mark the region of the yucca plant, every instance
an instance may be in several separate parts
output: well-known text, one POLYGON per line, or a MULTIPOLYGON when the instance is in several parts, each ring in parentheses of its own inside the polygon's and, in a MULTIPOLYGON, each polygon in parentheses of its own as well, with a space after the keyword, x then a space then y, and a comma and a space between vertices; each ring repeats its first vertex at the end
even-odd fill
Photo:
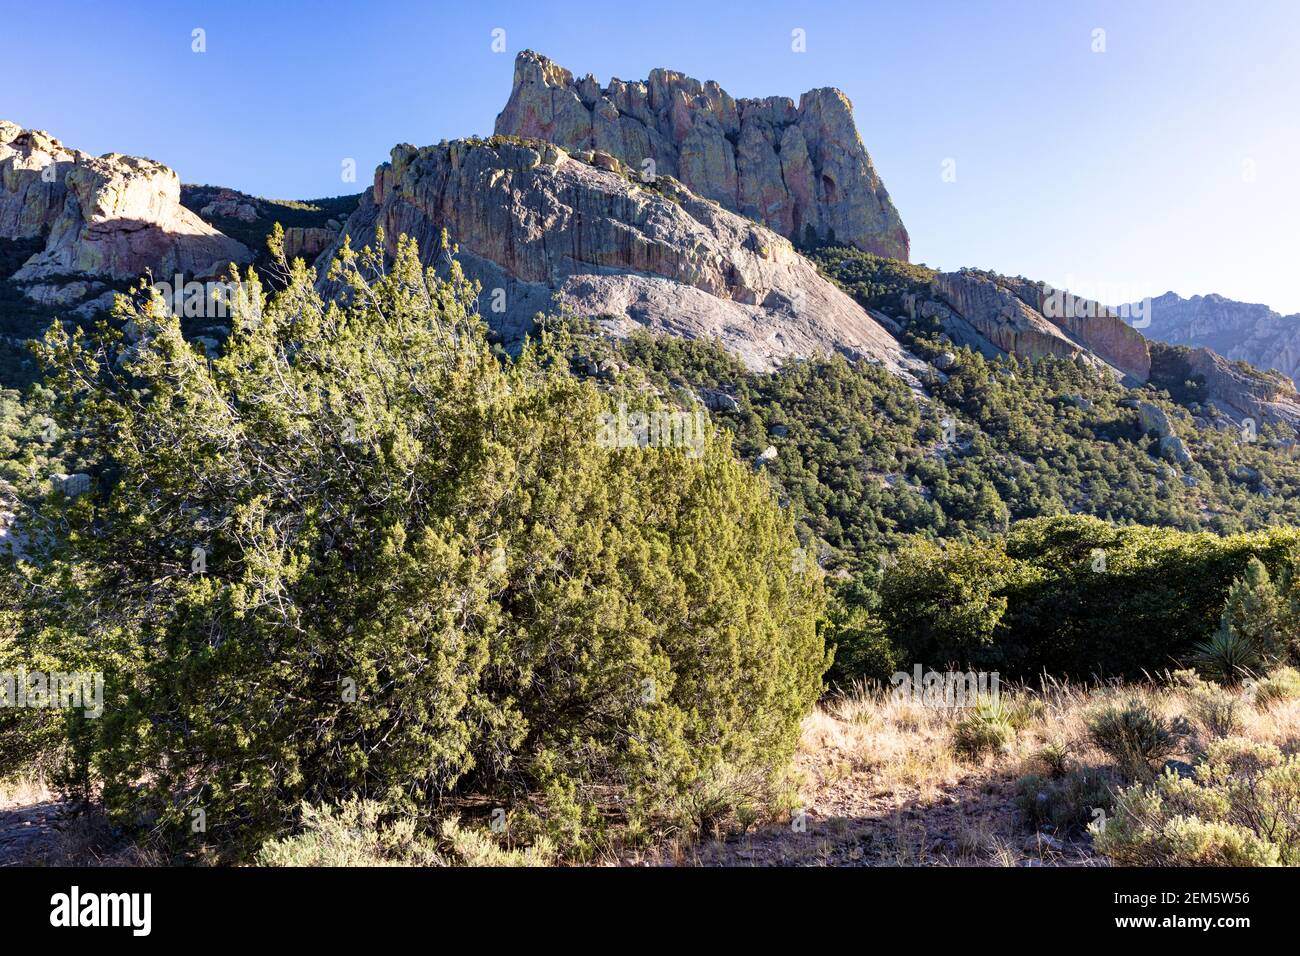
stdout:
POLYGON ((1069 767, 1070 747, 1066 741, 1054 740, 1046 743, 1033 755, 1035 760, 1053 778, 1064 776, 1069 767))
POLYGON ((1016 735, 1010 719, 1010 710, 999 697, 983 697, 978 701, 970 714, 958 723, 954 729, 953 747, 960 756, 978 758, 986 752, 998 752, 1007 748, 1016 735))
POLYGON ((1227 684, 1236 684, 1261 666, 1261 656, 1253 641, 1231 627, 1225 620, 1211 639, 1196 646, 1194 659, 1200 670, 1208 676, 1227 684))

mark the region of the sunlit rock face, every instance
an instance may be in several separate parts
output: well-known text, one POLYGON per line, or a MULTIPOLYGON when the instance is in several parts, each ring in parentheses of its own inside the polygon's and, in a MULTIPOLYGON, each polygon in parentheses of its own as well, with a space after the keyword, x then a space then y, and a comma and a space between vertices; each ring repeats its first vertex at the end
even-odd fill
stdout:
MULTIPOLYGON (((460 141, 423 148, 397 146, 390 162, 377 168, 374 184, 344 228, 353 248, 375 244, 381 227, 390 253, 400 234, 415 237, 425 262, 439 262, 443 229, 458 247, 457 257, 467 273, 483 285, 480 313, 507 340, 518 341, 538 314, 565 310, 600 320, 608 333, 621 336, 639 327, 680 336, 715 338, 755 369, 768 370, 791 359, 836 352, 873 359, 904 375, 919 365, 868 313, 823 277, 783 236, 692 192, 666 176, 649 185, 607 153, 577 158, 551 143, 460 141)), ((316 261, 322 277, 337 245, 316 261)))
POLYGON ((67 147, 46 133, 0 121, 0 239, 29 239, 45 237, 45 246, 25 262, 13 277, 18 282, 48 284, 49 280, 134 279, 145 273, 205 278, 224 271, 231 262, 244 264, 253 258, 246 246, 214 229, 180 203, 180 179, 169 167, 151 160, 115 154, 96 157, 67 147))
POLYGON ((547 140, 571 151, 598 150, 609 153, 638 172, 647 169, 676 178, 698 196, 714 200, 798 242, 831 239, 877 254, 905 260, 909 258, 909 236, 860 138, 848 98, 838 89, 822 88, 804 93, 797 107, 789 98, 734 99, 714 81, 702 82, 670 70, 654 69, 646 81, 628 82, 614 79, 603 89, 592 75, 576 81, 570 72, 531 50, 518 54, 510 99, 496 121, 496 134, 547 140))

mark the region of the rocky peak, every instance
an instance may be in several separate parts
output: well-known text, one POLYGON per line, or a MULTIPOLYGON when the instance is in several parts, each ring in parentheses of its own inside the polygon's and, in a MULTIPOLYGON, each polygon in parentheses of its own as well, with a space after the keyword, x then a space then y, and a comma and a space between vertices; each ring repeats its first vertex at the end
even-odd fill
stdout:
POLYGON ((653 69, 646 81, 626 82, 615 78, 603 89, 591 74, 575 82, 572 73, 534 51, 523 51, 517 56, 511 97, 495 123, 497 134, 543 139, 571 151, 600 150, 615 156, 638 172, 648 170, 679 179, 691 191, 755 220, 796 241, 833 239, 873 253, 906 260, 909 255, 909 237, 859 136, 848 99, 839 89, 823 88, 804 93, 797 107, 789 98, 735 99, 714 81, 702 82, 671 70, 653 69))
POLYGON ((1176 345, 1208 348, 1231 359, 1245 361, 1261 369, 1275 369, 1300 383, 1300 314, 1282 315, 1264 305, 1237 301, 1215 294, 1182 298, 1172 291, 1151 300, 1148 336, 1176 345))
POLYGON ((42 131, 25 130, 11 123, 0 122, 0 239, 29 239, 45 237, 45 247, 24 263, 12 279, 22 283, 87 279, 132 280, 151 269, 156 276, 180 273, 202 279, 223 271, 230 262, 244 263, 252 260, 248 248, 214 229, 180 203, 180 182, 174 170, 152 160, 113 153, 97 157, 69 148, 42 131))
MULTIPOLYGON (((572 153, 547 142, 500 137, 418 148, 403 144, 393 149, 391 161, 376 170, 374 185, 343 229, 355 248, 374 243, 381 226, 390 245, 403 233, 416 238, 426 263, 439 259, 442 229, 459 245, 459 260, 468 275, 483 284, 481 313, 508 342, 527 332, 535 315, 564 309, 600 320, 607 332, 619 336, 640 327, 681 336, 715 338, 753 368, 766 370, 793 358, 837 351, 878 361, 902 375, 919 366, 865 311, 826 279, 780 235, 697 195, 669 176, 642 183, 636 172, 606 153, 572 153)), ((337 245, 317 263, 321 276, 337 245)))

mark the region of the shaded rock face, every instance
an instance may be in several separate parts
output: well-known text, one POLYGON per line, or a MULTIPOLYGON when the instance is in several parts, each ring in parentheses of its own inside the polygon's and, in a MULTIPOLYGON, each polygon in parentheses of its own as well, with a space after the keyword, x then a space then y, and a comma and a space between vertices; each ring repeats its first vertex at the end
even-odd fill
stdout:
POLYGON ((1191 377, 1204 379, 1207 400, 1238 421, 1247 418, 1254 419, 1257 425, 1280 423, 1300 429, 1300 395, 1286 377, 1276 373, 1263 373, 1217 354, 1205 347, 1191 350, 1187 358, 1188 372, 1191 377))
POLYGON ((614 78, 605 89, 591 75, 576 81, 570 72, 531 50, 517 55, 511 97, 495 123, 496 134, 548 140, 572 152, 602 150, 641 173, 652 160, 654 173, 677 178, 691 191, 764 224, 794 241, 833 239, 869 252, 907 261, 909 254, 909 237, 858 134, 849 100, 838 89, 822 88, 804 93, 797 108, 789 98, 734 99, 714 81, 702 82, 669 70, 654 69, 646 81, 629 83, 614 78))
MULTIPOLYGON (((640 327, 684 337, 714 337, 755 370, 768 370, 792 358, 837 351, 875 360, 903 375, 920 365, 859 306, 825 279, 782 236, 697 196, 665 176, 650 189, 625 168, 615 171, 595 167, 548 143, 458 142, 419 149, 405 145, 394 148, 391 162, 377 169, 374 185, 343 229, 355 248, 374 243, 380 226, 391 251, 401 233, 415 237, 426 262, 438 261, 442 229, 459 245, 458 259, 468 276, 481 282, 480 313, 509 342, 517 341, 531 326, 534 315, 563 308, 600 320, 608 333, 622 336, 640 327)), ((322 277, 337 244, 316 262, 322 277)))
POLYGON ((116 154, 95 157, 66 147, 43 132, 24 130, 11 123, 0 122, 0 237, 12 239, 46 236, 45 248, 30 258, 13 277, 19 283, 94 277, 115 280, 132 280, 149 270, 158 276, 180 273, 202 279, 224 271, 230 262, 246 263, 253 257, 245 246, 214 229, 180 204, 180 183, 175 171, 155 161, 116 154))
POLYGON ((313 260, 334 243, 338 235, 338 230, 318 227, 289 227, 284 230, 284 247, 286 258, 290 261, 298 257, 313 260))
POLYGON ((932 301, 907 303, 915 315, 939 317, 955 342, 992 355, 1007 353, 1032 359, 1049 355, 1097 361, 1114 369, 1128 385, 1144 384, 1150 376, 1151 362, 1149 346, 1143 337, 1111 310, 1098 304, 1076 300, 1069 309, 1059 310, 1049 299, 1050 293, 1039 283, 969 271, 939 274, 931 286, 932 301))
POLYGON ((1150 325, 1145 331, 1149 337, 1177 345, 1208 348, 1230 359, 1245 361, 1260 369, 1275 369, 1300 384, 1300 314, 1284 316, 1263 305, 1239 302, 1216 295, 1194 296, 1186 300, 1171 291, 1151 300, 1150 325))

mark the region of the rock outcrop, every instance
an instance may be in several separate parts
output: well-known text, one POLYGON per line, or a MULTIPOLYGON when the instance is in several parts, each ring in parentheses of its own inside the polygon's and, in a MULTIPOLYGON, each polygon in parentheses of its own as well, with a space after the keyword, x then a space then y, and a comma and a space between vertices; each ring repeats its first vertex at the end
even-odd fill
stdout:
POLYGON ((204 220, 215 218, 230 218, 246 223, 253 223, 261 217, 255 204, 236 191, 227 189, 221 191, 200 209, 199 214, 204 220))
POLYGON ((0 120, 0 239, 28 239, 45 237, 45 247, 25 262, 13 277, 16 282, 46 284, 93 279, 132 280, 149 270, 158 275, 181 273, 200 280, 224 271, 229 262, 246 263, 252 258, 248 248, 211 227, 180 204, 180 183, 174 170, 151 160, 111 153, 98 158, 65 146, 42 131, 30 131, 0 120))
POLYGON ((321 227, 299 227, 295 226, 284 229, 284 249, 286 258, 290 261, 299 257, 309 260, 313 260, 334 243, 338 236, 338 230, 321 227))
POLYGON ((1194 380, 1203 380, 1207 401, 1239 422, 1247 418, 1255 420, 1256 425, 1282 423, 1300 429, 1300 396, 1289 379, 1278 373, 1264 373, 1239 361, 1231 361, 1205 347, 1191 350, 1186 358, 1189 376, 1194 380))
POLYGON ((993 355, 1009 353, 1028 358, 1053 356, 1098 361, 1114 369, 1128 385, 1144 384, 1150 376, 1151 354, 1146 340, 1112 310, 1088 300, 1061 298, 1044 284, 968 270, 937 275, 932 282, 929 300, 910 297, 905 302, 913 316, 938 317, 955 343, 993 355))
MULTIPOLYGON (((837 351, 878 361, 902 375, 920 367, 864 310, 824 278, 784 237, 691 192, 667 176, 645 185, 627 167, 598 168, 549 143, 461 141, 418 149, 404 144, 393 149, 391 162, 377 168, 374 185, 343 229, 355 248, 374 243, 380 226, 390 247, 402 233, 416 238, 426 262, 437 261, 443 229, 459 247, 458 259, 468 275, 482 282, 481 313, 508 342, 521 338, 537 313, 565 309, 600 320, 609 333, 621 336, 639 327, 681 336, 715 338, 753 368, 767 370, 792 358, 837 351)), ((331 248, 316 262, 321 276, 335 250, 331 248)))
POLYGON ((601 150, 617 158, 636 171, 675 177, 693 192, 762 223, 796 242, 832 239, 879 255, 908 260, 910 238, 859 136, 849 101, 839 89, 823 88, 804 93, 797 107, 790 98, 734 99, 714 81, 702 82, 669 70, 655 69, 645 82, 612 81, 603 89, 591 74, 577 81, 569 71, 533 51, 522 51, 516 59, 511 97, 496 121, 496 134, 548 140, 572 152, 601 150))

